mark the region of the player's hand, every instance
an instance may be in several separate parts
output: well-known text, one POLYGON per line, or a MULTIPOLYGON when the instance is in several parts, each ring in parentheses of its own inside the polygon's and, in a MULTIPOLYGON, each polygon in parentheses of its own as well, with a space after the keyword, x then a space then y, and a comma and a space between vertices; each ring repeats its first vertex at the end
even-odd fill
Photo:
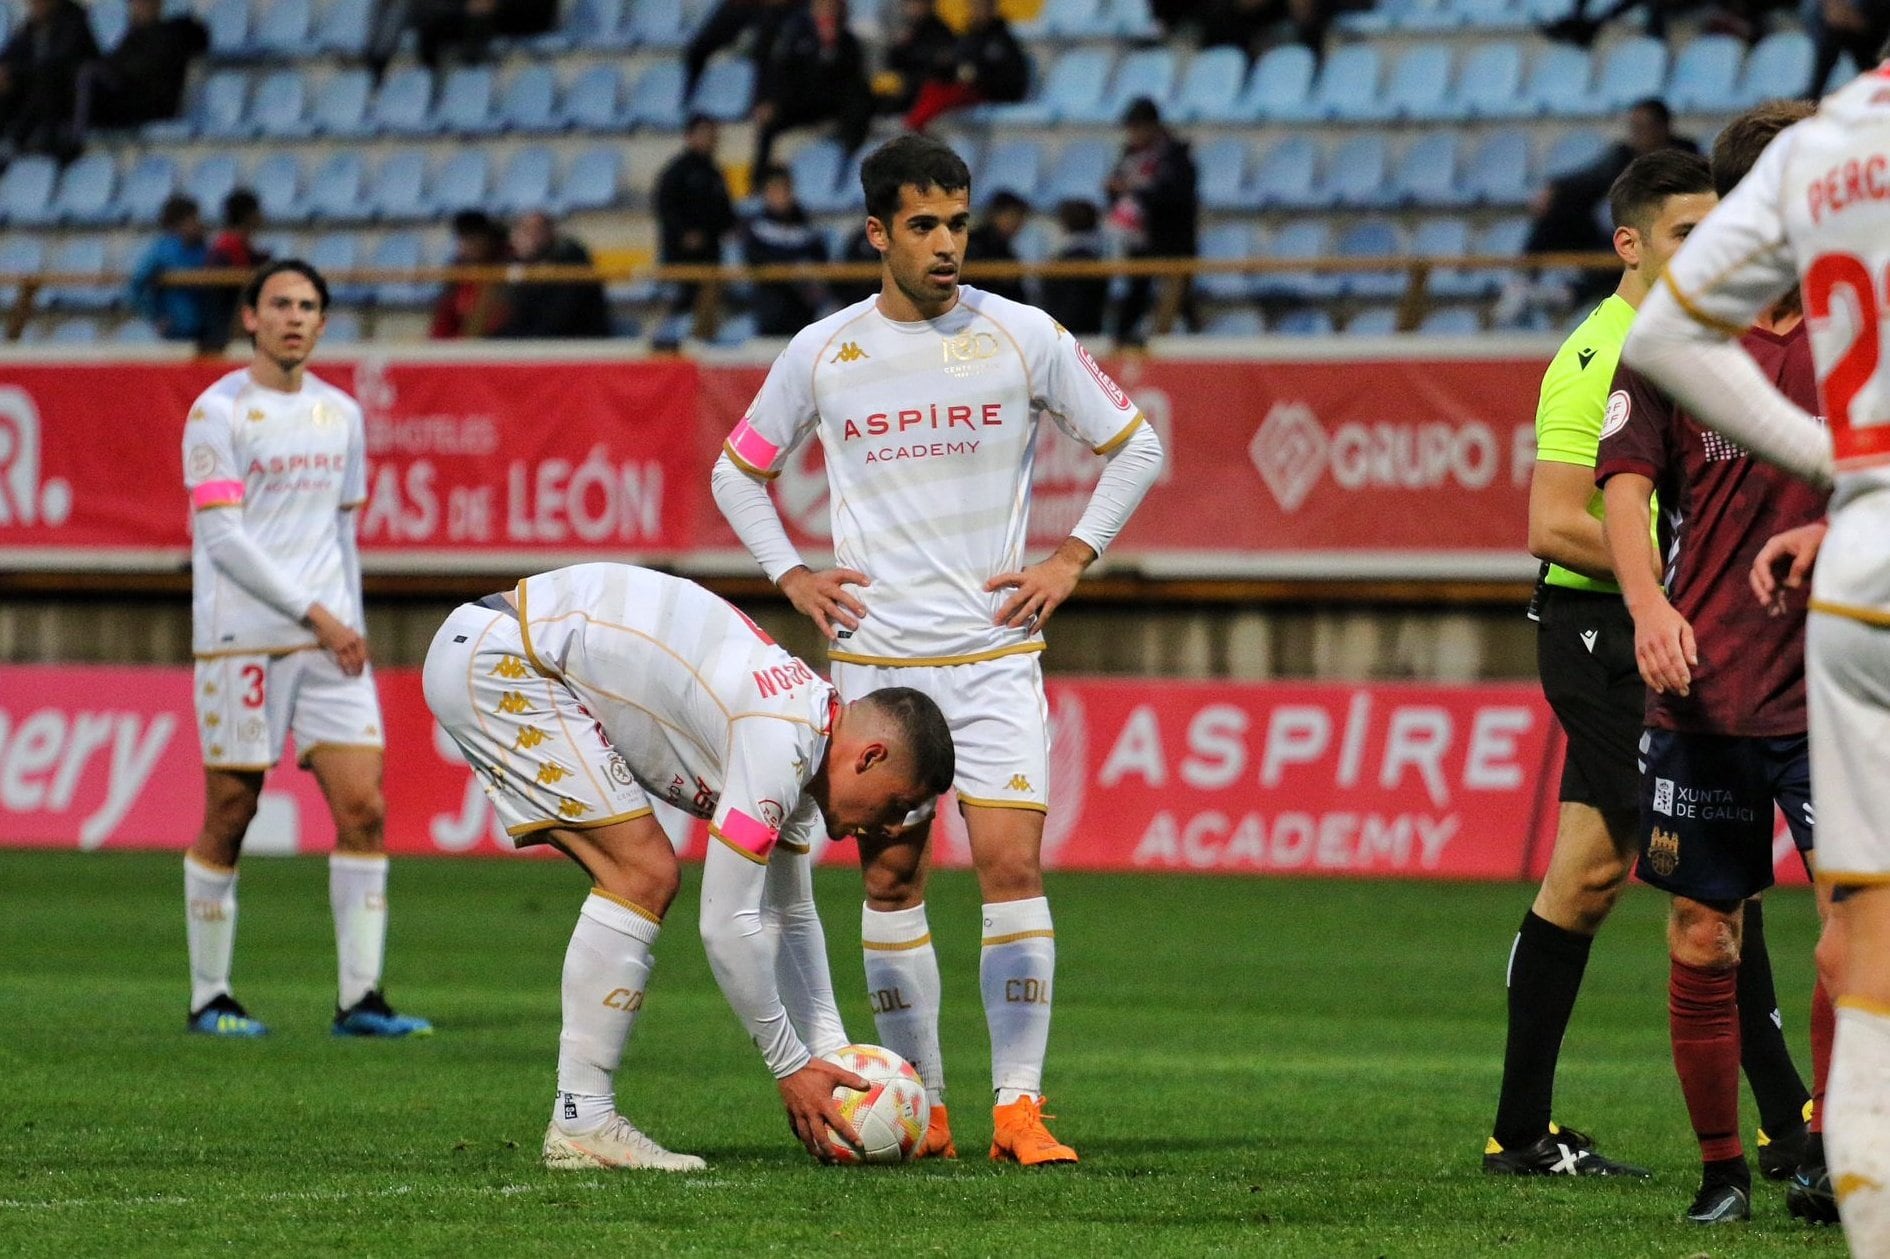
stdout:
POLYGON ((993 623, 1003 627, 1033 630, 1040 629, 1074 590, 1083 572, 1096 557, 1096 552, 1077 539, 1069 538, 1046 560, 1018 571, 1003 573, 987 581, 984 588, 988 593, 1015 587, 1016 593, 998 610, 993 623))
POLYGON ((810 1154, 823 1163, 834 1162, 834 1156, 826 1135, 829 1129, 844 1142, 858 1148, 858 1135, 841 1115, 832 1094, 837 1087, 866 1092, 871 1086, 865 1079, 833 1063, 814 1057, 800 1070, 777 1081, 792 1130, 810 1154))
POLYGON ((1760 604, 1776 617, 1786 612, 1786 591, 1800 589, 1808 578, 1828 529, 1826 522, 1819 521, 1783 532, 1768 539, 1755 558, 1749 574, 1750 585, 1760 604), (1780 564, 1790 560, 1782 579, 1777 575, 1780 564))
POLYGON ((333 656, 345 675, 352 677, 360 675, 368 662, 368 647, 364 636, 338 619, 319 603, 312 606, 305 615, 305 621, 314 632, 319 646, 333 656))
POLYGON ((836 639, 840 629, 856 630, 867 614, 866 606, 845 587, 851 586, 868 587, 872 582, 864 573, 849 569, 833 569, 815 573, 803 565, 790 570, 777 583, 796 610, 810 618, 822 634, 830 641, 836 639))
POLYGON ((1698 665, 1697 648, 1693 631, 1686 619, 1663 597, 1635 617, 1635 649, 1637 663, 1644 682, 1658 694, 1672 693, 1681 696, 1689 694, 1692 668, 1698 665))

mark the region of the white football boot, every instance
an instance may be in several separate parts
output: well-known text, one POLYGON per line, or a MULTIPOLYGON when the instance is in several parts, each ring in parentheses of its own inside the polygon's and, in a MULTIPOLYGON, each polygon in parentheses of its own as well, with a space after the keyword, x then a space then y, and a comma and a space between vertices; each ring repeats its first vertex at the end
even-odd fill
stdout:
POLYGON ((620 1115, 614 1115, 596 1131, 575 1135, 562 1132, 555 1123, 549 1125, 544 1142, 542 1156, 546 1168, 561 1170, 579 1170, 643 1168, 674 1172, 702 1171, 708 1167, 701 1157, 667 1151, 620 1115))

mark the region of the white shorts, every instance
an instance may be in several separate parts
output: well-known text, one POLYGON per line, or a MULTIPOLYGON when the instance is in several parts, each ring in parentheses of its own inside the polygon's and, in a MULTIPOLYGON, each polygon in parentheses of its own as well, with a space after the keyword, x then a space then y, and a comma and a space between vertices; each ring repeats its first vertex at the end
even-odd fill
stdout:
POLYGON ((430 646, 422 675, 428 707, 480 777, 505 829, 518 847, 544 841, 541 833, 555 828, 586 829, 635 819, 653 813, 649 799, 598 724, 566 686, 534 670, 524 649, 520 625, 516 615, 464 604, 449 616, 430 646))
POLYGON ((885 666, 831 661, 831 679, 843 700, 853 701, 876 689, 899 686, 919 690, 937 702, 951 729, 956 755, 955 787, 962 805, 1048 810, 1049 716, 1038 653, 1021 653, 975 663, 937 666, 885 666))
POLYGON ((1819 878, 1839 886, 1890 884, 1890 793, 1883 785, 1890 768, 1890 630, 1839 615, 1815 612, 1807 620, 1807 672, 1813 797, 1817 828, 1816 871, 1819 878))
POLYGON ((281 759, 287 735, 294 734, 300 763, 306 765, 310 751, 322 746, 384 749, 382 715, 370 665, 357 677, 348 677, 327 652, 313 649, 277 655, 253 654, 224 655, 200 659, 195 662, 195 705, 204 762, 207 768, 260 771, 270 769, 281 759))

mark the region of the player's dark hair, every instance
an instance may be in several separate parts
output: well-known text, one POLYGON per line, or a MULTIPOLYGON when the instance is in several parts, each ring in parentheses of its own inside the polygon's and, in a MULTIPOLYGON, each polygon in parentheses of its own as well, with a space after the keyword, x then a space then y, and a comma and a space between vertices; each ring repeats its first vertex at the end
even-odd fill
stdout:
POLYGON ((1751 169, 1765 149, 1779 133, 1815 112, 1815 107, 1805 101, 1780 99, 1764 102, 1743 113, 1726 125, 1714 141, 1710 162, 1716 193, 1724 199, 1751 169))
POLYGON ((935 702, 923 692, 908 687, 889 687, 870 692, 863 700, 890 719, 897 727, 913 758, 915 783, 931 796, 940 795, 951 787, 955 774, 955 747, 947 721, 935 702))
POLYGON ((257 269, 244 286, 241 295, 241 307, 255 311, 258 307, 263 288, 269 279, 278 274, 292 273, 307 279, 317 291, 320 310, 325 314, 330 302, 329 288, 323 276, 310 263, 294 258, 272 261, 257 269))
POLYGON ((1612 225, 1647 230, 1670 197, 1711 193, 1714 187, 1712 172, 1705 157, 1675 149, 1665 149, 1642 155, 1630 162, 1608 191, 1612 225))
POLYGON ((260 213, 261 204, 257 194, 247 188, 236 188, 225 197, 222 206, 224 224, 232 228, 240 228, 254 221, 260 213))
POLYGON ((861 182, 867 214, 888 225, 899 208, 902 188, 910 186, 922 192, 934 189, 947 193, 970 189, 970 172, 963 159, 947 145, 933 138, 915 133, 907 133, 888 141, 872 153, 861 166, 861 182))
POLYGON ((158 222, 160 229, 166 231, 175 230, 190 218, 199 215, 199 206, 195 199, 184 195, 174 195, 165 199, 160 208, 158 222))
POLYGON ((1670 107, 1659 97, 1648 97, 1635 101, 1630 107, 1630 111, 1645 110, 1653 113, 1664 127, 1670 127, 1672 117, 1670 107))

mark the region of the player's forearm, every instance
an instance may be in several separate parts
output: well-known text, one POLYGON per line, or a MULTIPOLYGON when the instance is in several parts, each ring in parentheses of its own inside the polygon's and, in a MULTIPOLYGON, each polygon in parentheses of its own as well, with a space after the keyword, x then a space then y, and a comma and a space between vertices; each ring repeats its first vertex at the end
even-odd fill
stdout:
POLYGON ((700 932, 717 983, 777 1080, 802 1069, 812 1056, 793 1026, 775 980, 773 942, 762 914, 764 868, 726 849, 720 840, 712 840, 704 867, 700 932))
POLYGON ((1650 495, 1651 483, 1646 478, 1630 474, 1612 476, 1604 488, 1605 515, 1603 525, 1615 577, 1630 613, 1637 617, 1656 601, 1665 601, 1666 596, 1656 575, 1658 566, 1651 537, 1650 495))
POLYGON ((770 862, 765 919, 775 937, 777 982, 792 1024, 812 1054, 825 1056, 849 1043, 834 995, 823 927, 812 894, 810 867, 813 859, 808 857, 770 862))
POLYGON ((223 508, 196 512, 194 525, 212 563, 245 590, 292 620, 300 622, 315 601, 297 587, 271 558, 256 545, 243 526, 240 511, 223 508))
POLYGON ((740 540, 771 582, 779 582, 782 575, 805 564, 788 535, 765 485, 734 464, 725 451, 717 459, 712 470, 712 494, 718 507, 740 540))
POLYGON ((356 511, 352 508, 344 508, 337 512, 337 539, 344 579, 344 588, 353 592, 358 604, 362 603, 362 575, 356 527, 356 511))
POLYGON ((1150 425, 1145 421, 1136 427, 1127 440, 1110 455, 1084 512, 1072 532, 1073 537, 1086 543, 1099 557, 1115 539, 1160 475, 1166 458, 1160 440, 1150 425))

